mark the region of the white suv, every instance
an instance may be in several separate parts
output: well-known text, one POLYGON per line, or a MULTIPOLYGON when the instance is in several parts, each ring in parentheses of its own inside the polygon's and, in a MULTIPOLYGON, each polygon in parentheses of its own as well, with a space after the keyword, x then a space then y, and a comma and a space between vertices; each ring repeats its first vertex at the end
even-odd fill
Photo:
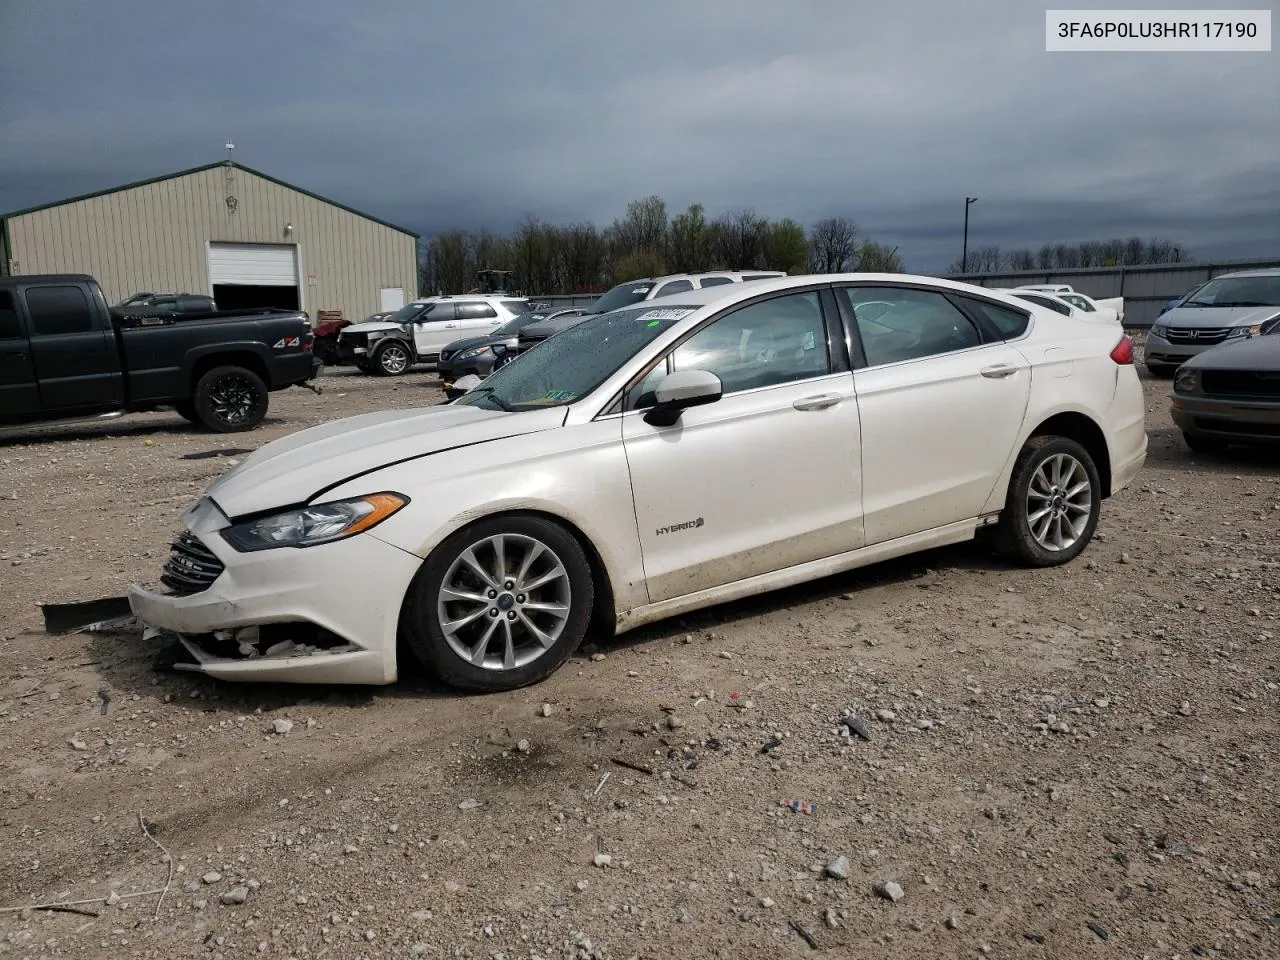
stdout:
POLYGON ((404 374, 413 363, 436 361, 443 346, 459 338, 482 336, 532 308, 528 300, 506 296, 467 295, 424 298, 411 302, 382 321, 358 323, 342 329, 338 338, 337 350, 339 363, 353 363, 364 371, 389 376, 404 374))

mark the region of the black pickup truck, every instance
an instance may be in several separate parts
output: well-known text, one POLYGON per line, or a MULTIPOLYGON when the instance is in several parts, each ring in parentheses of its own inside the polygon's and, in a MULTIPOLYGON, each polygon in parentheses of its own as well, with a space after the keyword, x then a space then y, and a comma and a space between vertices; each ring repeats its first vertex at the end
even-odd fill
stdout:
POLYGON ((182 316, 134 316, 125 311, 111 311, 96 280, 86 275, 0 276, 0 426, 78 418, 119 411, 134 412, 171 408, 189 421, 219 432, 251 430, 266 417, 269 392, 310 382, 322 366, 312 354, 313 336, 304 314, 294 311, 212 312, 182 316))

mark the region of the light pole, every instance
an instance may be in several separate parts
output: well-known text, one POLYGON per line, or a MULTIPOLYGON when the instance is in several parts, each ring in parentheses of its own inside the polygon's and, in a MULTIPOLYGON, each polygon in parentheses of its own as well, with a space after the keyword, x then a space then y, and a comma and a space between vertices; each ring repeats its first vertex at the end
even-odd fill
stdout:
POLYGON ((969 211, 969 207, 972 203, 977 202, 978 198, 966 197, 965 205, 964 228, 964 235, 962 251, 962 274, 967 273, 967 242, 969 211))

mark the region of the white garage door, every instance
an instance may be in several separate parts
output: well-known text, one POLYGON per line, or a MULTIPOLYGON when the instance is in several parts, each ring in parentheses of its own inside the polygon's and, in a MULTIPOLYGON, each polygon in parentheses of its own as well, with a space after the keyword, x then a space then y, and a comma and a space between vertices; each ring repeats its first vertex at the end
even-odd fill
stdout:
POLYGON ((292 245, 211 243, 209 249, 210 285, 282 286, 297 287, 299 282, 296 247, 292 245))

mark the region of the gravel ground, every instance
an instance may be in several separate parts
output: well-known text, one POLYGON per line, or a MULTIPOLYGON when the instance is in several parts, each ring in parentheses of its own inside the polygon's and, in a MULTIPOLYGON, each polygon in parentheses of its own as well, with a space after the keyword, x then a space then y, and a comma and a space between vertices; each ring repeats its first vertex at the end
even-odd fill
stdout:
POLYGON ((322 397, 297 389, 274 395, 268 424, 249 435, 210 436, 164 414, 11 432, 0 440, 0 907, 82 900, 81 912, 0 912, 0 955, 18 957, 570 958, 791 957, 1280 957, 1280 672, 1280 456, 1193 457, 1167 417, 1168 382, 1149 382, 1149 464, 1135 486, 1105 505, 1098 540, 1070 567, 1048 571, 1011 570, 972 545, 936 551, 597 641, 543 685, 509 694, 461 698, 417 676, 378 690, 240 686, 150 670, 154 647, 135 634, 45 636, 36 604, 107 597, 158 571, 181 511, 229 462, 188 454, 248 448, 334 416, 440 400, 431 373, 390 380, 329 374, 322 397))

